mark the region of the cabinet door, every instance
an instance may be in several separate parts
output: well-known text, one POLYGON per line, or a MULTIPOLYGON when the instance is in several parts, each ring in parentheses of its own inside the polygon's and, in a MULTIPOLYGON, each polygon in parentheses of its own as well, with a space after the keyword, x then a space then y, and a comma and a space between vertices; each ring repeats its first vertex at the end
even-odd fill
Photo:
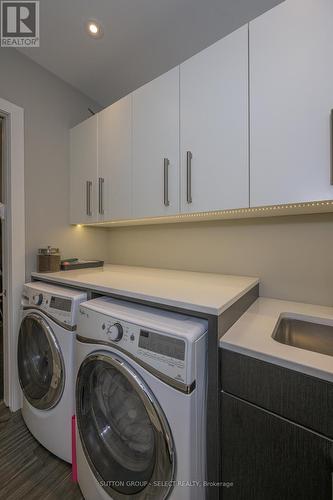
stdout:
POLYGON ((70 130, 70 223, 75 224, 94 222, 98 221, 97 206, 97 115, 83 122, 70 130))
POLYGON ((333 106, 333 67, 332 63, 333 43, 333 2, 329 0, 287 0, 250 23, 250 87, 251 145, 250 177, 251 181, 250 198, 251 206, 266 205, 328 199, 333 199, 333 187, 330 183, 331 179, 330 113, 333 106))
POLYGON ((177 67, 142 87, 133 93, 133 218, 176 214, 179 209, 179 68, 177 67))
POLYGON ((293 500, 297 499, 308 500, 332 500, 332 441, 263 410, 222 392, 222 413, 221 417, 222 481, 234 484, 230 487, 222 487, 223 500, 293 500))
POLYGON ((245 207, 249 206, 248 124, 248 27, 244 26, 238 30, 183 63, 180 68, 181 180, 182 211, 201 211, 245 207))
POLYGON ((98 211, 100 220, 126 219, 131 216, 131 142, 132 97, 133 96, 129 95, 110 106, 98 114, 98 170, 99 198, 98 211))

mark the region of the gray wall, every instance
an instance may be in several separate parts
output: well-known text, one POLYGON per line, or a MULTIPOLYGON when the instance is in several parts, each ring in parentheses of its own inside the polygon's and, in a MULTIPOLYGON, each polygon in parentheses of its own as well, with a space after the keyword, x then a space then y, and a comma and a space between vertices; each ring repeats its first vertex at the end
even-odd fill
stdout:
POLYGON ((111 229, 109 245, 109 261, 113 263, 221 273, 240 275, 258 276, 261 281, 261 295, 271 297, 333 306, 333 214, 282 217, 236 221, 206 222, 187 224, 168 224, 156 226, 144 226, 117 228, 111 229))
POLYGON ((85 96, 12 48, 0 48, 0 97, 24 108, 25 112, 25 194, 26 216, 26 272, 28 277, 35 268, 36 260, 35 255, 38 248, 47 245, 59 246, 64 257, 77 256, 84 258, 100 258, 107 259, 107 250, 108 232, 99 229, 70 227, 69 222, 69 129, 90 115, 86 109, 89 105, 98 111, 97 105, 85 96))

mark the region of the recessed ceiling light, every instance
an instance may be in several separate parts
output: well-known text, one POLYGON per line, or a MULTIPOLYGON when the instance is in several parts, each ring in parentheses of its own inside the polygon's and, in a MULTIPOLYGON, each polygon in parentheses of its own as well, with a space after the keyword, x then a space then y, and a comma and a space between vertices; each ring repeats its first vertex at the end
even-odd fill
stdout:
POLYGON ((86 31, 91 37, 96 38, 101 38, 103 35, 103 30, 101 24, 94 20, 89 20, 86 24, 86 31))

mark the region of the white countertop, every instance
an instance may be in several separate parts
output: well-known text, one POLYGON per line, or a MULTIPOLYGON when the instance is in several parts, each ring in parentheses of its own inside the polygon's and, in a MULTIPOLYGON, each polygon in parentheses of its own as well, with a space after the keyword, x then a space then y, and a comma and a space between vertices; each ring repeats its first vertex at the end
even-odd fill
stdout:
POLYGON ((53 273, 31 273, 35 279, 44 279, 51 282, 85 288, 100 292, 111 293, 191 310, 215 315, 219 315, 234 303, 259 282, 257 278, 208 273, 179 271, 139 267, 111 265, 107 264, 103 268, 99 268, 65 271, 53 273))
POLYGON ((297 319, 307 319, 327 324, 333 325, 333 307, 327 307, 272 299, 264 298, 259 298, 228 331, 220 340, 220 347, 276 364, 333 382, 333 357, 319 353, 313 352, 279 343, 272 338, 272 333, 281 314, 288 314, 297 319))

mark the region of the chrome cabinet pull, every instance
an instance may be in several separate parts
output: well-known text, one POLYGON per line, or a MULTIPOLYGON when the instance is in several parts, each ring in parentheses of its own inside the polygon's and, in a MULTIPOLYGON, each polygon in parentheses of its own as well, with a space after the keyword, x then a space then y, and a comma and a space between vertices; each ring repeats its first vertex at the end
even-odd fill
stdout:
POLYGON ((88 216, 92 216, 91 205, 91 198, 92 182, 90 181, 86 181, 86 215, 88 216))
POLYGON ((187 203, 192 203, 192 182, 191 175, 192 159, 192 155, 191 151, 187 151, 186 157, 187 157, 187 203))
POLYGON ((331 109, 331 124, 330 122, 331 130, 331 135, 330 133, 331 139, 331 184, 333 187, 333 109, 331 109))
POLYGON ((100 215, 104 215, 104 178, 100 177, 99 178, 99 213, 100 215))
POLYGON ((166 158, 164 158, 164 204, 165 206, 169 206, 170 205, 169 198, 169 180, 168 176, 169 172, 169 165, 170 163, 168 159, 166 158))

